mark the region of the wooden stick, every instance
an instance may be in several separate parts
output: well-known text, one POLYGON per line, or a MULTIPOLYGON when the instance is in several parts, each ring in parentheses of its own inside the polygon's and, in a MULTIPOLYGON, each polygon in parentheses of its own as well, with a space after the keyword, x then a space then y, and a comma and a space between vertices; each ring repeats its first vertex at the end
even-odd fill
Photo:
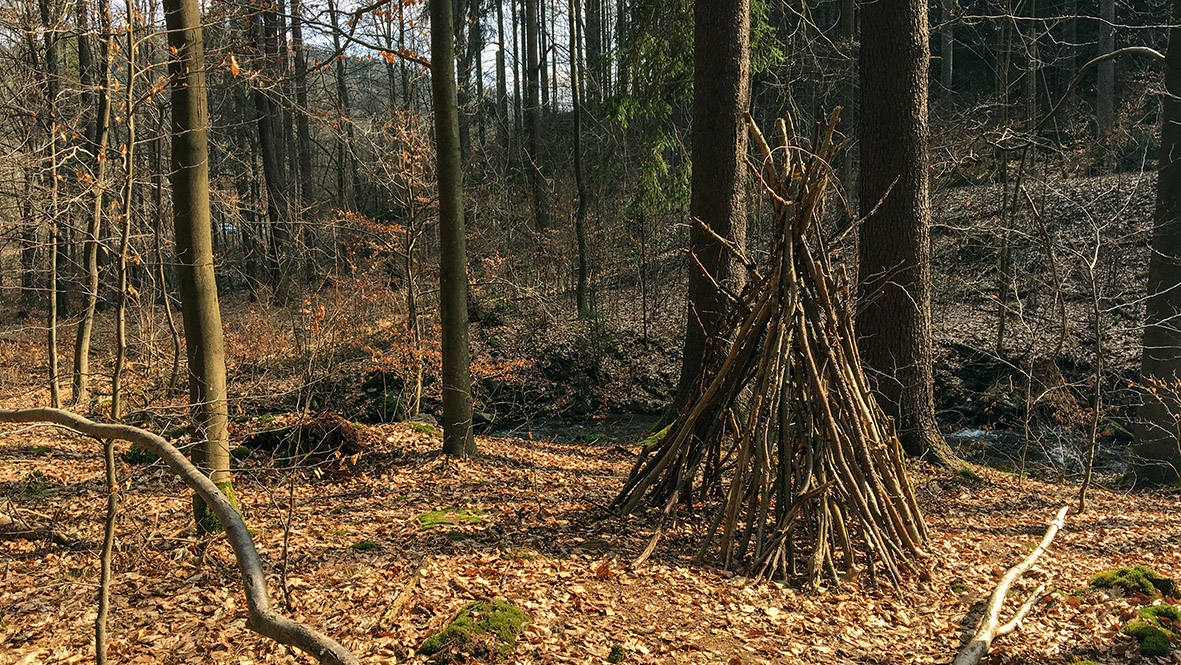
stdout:
POLYGON ((1023 561, 1009 569, 1001 578, 991 596, 975 633, 969 642, 961 649, 951 665, 975 665, 987 654, 993 640, 997 637, 1015 630, 1040 594, 1040 589, 1019 609, 1014 619, 1005 625, 1000 624, 1000 614, 1008 590, 1015 581, 1035 563, 1048 547, 1060 528, 1064 525, 1066 515, 1069 507, 1063 506, 1047 529, 1040 543, 1023 561))

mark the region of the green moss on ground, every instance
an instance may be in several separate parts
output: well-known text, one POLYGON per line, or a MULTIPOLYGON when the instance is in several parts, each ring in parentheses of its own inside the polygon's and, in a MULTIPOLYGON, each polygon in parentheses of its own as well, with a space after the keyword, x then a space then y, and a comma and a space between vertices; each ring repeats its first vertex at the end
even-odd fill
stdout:
POLYGON ((463 541, 469 539, 469 536, 459 531, 455 530, 452 530, 447 533, 447 537, 449 541, 458 542, 463 541))
POLYGON ((417 433, 426 434, 438 438, 442 438, 442 433, 439 428, 427 423, 413 422, 411 425, 412 430, 417 433))
POLYGON ((606 661, 613 664, 621 663, 626 657, 626 652, 622 645, 617 643, 613 645, 606 661))
POLYGON ((470 656, 479 660, 492 658, 499 659, 505 657, 515 649, 520 632, 529 619, 521 609, 506 600, 499 600, 492 603, 482 602, 472 603, 463 608, 445 628, 428 639, 419 649, 419 653, 426 656, 438 655, 441 662, 451 662, 457 655, 470 656))
POLYGON ((1181 610, 1169 604, 1162 604, 1140 608, 1139 613, 1141 618, 1163 628, 1167 627, 1161 623, 1160 618, 1163 617, 1173 622, 1181 621, 1181 610))
POLYGON ((1122 588, 1126 593, 1139 593, 1155 597, 1158 593, 1168 596, 1174 596, 1177 590, 1177 586, 1173 579, 1161 575, 1152 569, 1142 565, 1127 567, 1102 572, 1093 577, 1089 584, 1090 589, 1122 588))
MULTIPOLYGON (((219 532, 225 529, 212 510, 199 495, 194 494, 192 502, 194 516, 198 533, 202 535, 219 532)), ((226 497, 236 511, 241 512, 236 497, 231 480, 225 480, 214 483, 226 497)))
POLYGON ((660 442, 667 434, 673 425, 669 425, 649 436, 638 441, 636 445, 643 447, 651 446, 660 442))
POLYGON ((363 552, 378 549, 379 545, 371 540, 363 540, 351 545, 352 550, 363 552))
POLYGON ((952 592, 958 594, 963 594, 968 592, 969 588, 965 582, 961 579, 956 579, 949 584, 949 587, 952 592))
POLYGON ((1171 643, 1167 632, 1147 621, 1138 620, 1130 623, 1124 629, 1124 633, 1135 638, 1139 644, 1141 655, 1158 657, 1168 655, 1171 650, 1171 643))
POLYGON ((482 524, 485 512, 481 510, 469 510, 453 506, 420 514, 413 518, 419 523, 422 530, 426 530, 441 526, 447 526, 466 523, 471 524, 482 524))

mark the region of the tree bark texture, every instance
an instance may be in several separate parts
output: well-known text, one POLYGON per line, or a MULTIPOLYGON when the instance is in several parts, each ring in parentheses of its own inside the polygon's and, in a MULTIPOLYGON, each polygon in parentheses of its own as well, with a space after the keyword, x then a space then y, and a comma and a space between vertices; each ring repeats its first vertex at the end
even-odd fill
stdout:
POLYGON ((1174 0, 1168 49, 1165 61, 1165 93, 1162 99, 1162 122, 1156 202, 1149 272, 1141 371, 1141 384, 1144 401, 1139 409, 1130 473, 1138 484, 1176 482, 1181 476, 1181 427, 1177 419, 1181 412, 1181 0, 1174 0))
POLYGON ((954 456, 938 431, 934 410, 932 331, 930 308, 930 215, 927 150, 928 46, 927 4, 920 0, 877 0, 862 3, 860 66, 860 212, 865 219, 860 228, 858 247, 859 273, 857 327, 862 357, 869 369, 882 407, 893 418, 902 444, 910 455, 929 455, 942 464, 954 465, 954 456))
POLYGON ((467 302, 467 275, 457 94, 456 88, 454 43, 452 37, 451 0, 430 0, 431 27, 432 81, 439 195, 440 285, 440 301, 442 332, 444 454, 466 456, 476 452, 472 429, 467 302))
MULTIPOLYGON (((173 195, 173 215, 177 260, 176 267, 188 364, 189 398, 195 412, 196 442, 192 455, 194 465, 233 501, 228 440, 228 417, 223 334, 214 268, 210 218, 207 91, 199 0, 165 0, 164 7, 170 48, 174 54, 170 61, 172 112, 171 182, 173 195)), ((194 496, 194 513, 199 529, 210 529, 213 525, 208 513, 207 498, 194 496)))
POLYGON ((725 239, 738 248, 744 247, 746 210, 744 195, 746 171, 747 131, 743 118, 749 102, 749 72, 750 0, 695 0, 693 127, 691 139, 692 163, 690 214, 710 229, 712 234, 695 223, 690 233, 690 260, 688 290, 687 322, 677 401, 683 402, 697 387, 701 379, 702 362, 707 342, 718 334, 729 303, 717 284, 725 285, 737 293, 745 276, 744 268, 733 264, 730 255, 713 234, 725 239))

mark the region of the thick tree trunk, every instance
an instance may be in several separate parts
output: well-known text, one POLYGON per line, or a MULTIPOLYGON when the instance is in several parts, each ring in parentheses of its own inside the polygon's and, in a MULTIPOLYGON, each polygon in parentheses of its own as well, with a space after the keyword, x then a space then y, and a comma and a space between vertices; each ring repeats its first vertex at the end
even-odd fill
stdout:
MULTIPOLYGON (((228 417, 223 334, 214 267, 210 219, 207 91, 199 0, 164 0, 169 47, 174 55, 170 61, 172 112, 172 141, 170 177, 173 195, 173 218, 176 238, 177 272, 189 373, 189 398, 195 412, 193 463, 204 474, 234 503, 231 477, 229 472, 228 417)), ((217 526, 216 508, 211 512, 206 500, 198 495, 193 500, 195 519, 199 530, 214 530, 217 526)))
POLYGON ((1141 375, 1143 402, 1138 411, 1139 418, 1129 473, 1138 484, 1171 483, 1181 479, 1181 427, 1175 417, 1181 412, 1181 390, 1177 386, 1181 375, 1181 329, 1177 325, 1181 312, 1181 167, 1181 19, 1181 0, 1173 0, 1169 45, 1165 62, 1165 92, 1162 98, 1162 123, 1156 205, 1149 271, 1141 375))
POLYGON ((927 73, 928 69, 927 3, 921 0, 880 0, 863 3, 860 60, 860 211, 865 220, 859 231, 859 309, 856 323, 863 360, 870 370, 882 408, 893 417, 902 443, 910 455, 927 455, 943 465, 955 465, 955 457, 938 432, 933 401, 932 328, 930 309, 930 211, 928 181, 927 73))
POLYGON ((691 139, 692 161, 690 214, 712 230, 712 234, 693 223, 690 235, 690 259, 686 329, 677 402, 682 404, 696 391, 701 380, 702 362, 707 343, 719 334, 729 302, 718 288, 720 283, 738 293, 744 277, 743 267, 732 264, 730 255, 713 234, 725 239, 738 248, 744 248, 746 215, 744 193, 746 176, 747 130, 742 116, 748 107, 750 60, 749 48, 750 0, 695 0, 693 127, 691 139))
POLYGON ((439 195, 440 277, 440 304, 442 324, 444 454, 460 456, 473 455, 476 451, 472 430, 472 414, 467 309, 467 275, 457 94, 456 90, 454 45, 451 33, 451 0, 430 0, 431 29, 432 81, 439 195))

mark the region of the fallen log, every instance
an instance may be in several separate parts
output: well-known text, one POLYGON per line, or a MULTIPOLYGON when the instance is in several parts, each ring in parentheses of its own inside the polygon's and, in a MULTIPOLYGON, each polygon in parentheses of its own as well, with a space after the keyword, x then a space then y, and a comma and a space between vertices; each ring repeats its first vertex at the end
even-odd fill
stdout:
POLYGON ((247 626, 258 633, 285 645, 295 647, 311 655, 322 665, 359 665, 358 659, 342 645, 308 625, 283 617, 272 608, 263 569, 251 536, 240 515, 212 481, 200 471, 179 451, 166 440, 155 434, 129 425, 97 423, 68 411, 50 408, 0 409, 0 423, 50 423, 94 438, 129 441, 156 453, 170 469, 207 503, 223 526, 241 572, 248 611, 247 626))
POLYGON ((987 654, 993 640, 1016 630, 1041 594, 1045 586, 1041 585, 1018 609, 1013 618, 1006 624, 1000 624, 1000 615, 1008 590, 1016 580, 1035 564, 1048 547, 1064 523, 1068 507, 1062 507, 1047 529, 1039 545, 1022 561, 1011 568, 1002 576, 989 599, 982 617, 973 636, 957 655, 951 665, 975 665, 987 654))

